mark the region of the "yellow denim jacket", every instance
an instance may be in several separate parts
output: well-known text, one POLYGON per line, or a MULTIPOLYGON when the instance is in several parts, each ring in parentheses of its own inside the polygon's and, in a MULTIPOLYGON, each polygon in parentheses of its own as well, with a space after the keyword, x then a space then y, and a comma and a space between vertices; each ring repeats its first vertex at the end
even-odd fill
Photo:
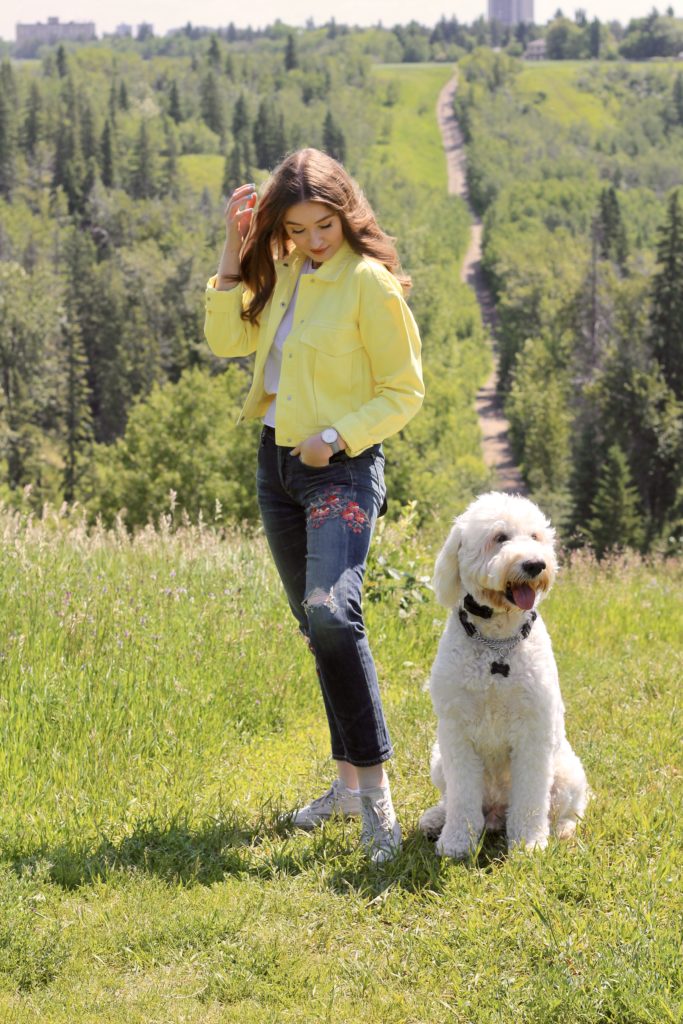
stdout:
MULTIPOLYGON (((284 343, 276 413, 276 444, 290 447, 333 425, 346 442, 351 457, 402 429, 420 407, 424 394, 420 357, 421 347, 418 329, 396 278, 377 260, 357 255, 345 241, 336 254, 313 273, 301 279, 290 333, 284 343)), ((276 264, 276 286, 256 325, 241 319, 240 314, 250 295, 241 285, 227 291, 215 290, 215 276, 209 280, 206 291, 205 337, 216 356, 236 357, 256 353, 253 382, 239 419, 263 417, 273 397, 264 391, 264 368, 275 334, 292 296, 306 256, 297 250, 276 264)))

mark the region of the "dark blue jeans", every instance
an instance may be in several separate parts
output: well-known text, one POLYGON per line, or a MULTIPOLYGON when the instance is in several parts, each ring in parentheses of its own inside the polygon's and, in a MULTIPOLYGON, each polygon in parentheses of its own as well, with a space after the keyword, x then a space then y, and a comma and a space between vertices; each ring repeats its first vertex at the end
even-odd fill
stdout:
POLYGON ((391 756, 392 748, 382 708, 375 665, 369 647, 362 614, 362 586, 369 546, 376 519, 385 498, 384 458, 380 444, 351 459, 344 451, 333 456, 328 467, 308 468, 285 447, 275 445, 273 428, 263 427, 258 458, 257 495, 265 533, 293 613, 314 654, 330 730, 332 758, 363 767, 381 763, 391 756))

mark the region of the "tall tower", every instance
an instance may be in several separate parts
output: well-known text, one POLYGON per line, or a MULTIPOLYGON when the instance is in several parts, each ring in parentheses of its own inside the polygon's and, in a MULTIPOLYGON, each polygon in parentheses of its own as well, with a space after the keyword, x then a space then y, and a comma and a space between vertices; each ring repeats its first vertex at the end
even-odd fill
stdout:
POLYGON ((506 26, 513 26, 521 22, 528 23, 534 23, 534 0, 488 0, 488 21, 495 20, 506 26))

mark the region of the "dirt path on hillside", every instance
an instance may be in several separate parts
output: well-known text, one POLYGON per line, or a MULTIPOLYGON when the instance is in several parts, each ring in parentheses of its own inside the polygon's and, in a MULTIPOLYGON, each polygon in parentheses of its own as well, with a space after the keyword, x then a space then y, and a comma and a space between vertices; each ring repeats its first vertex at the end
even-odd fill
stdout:
POLYGON ((467 203, 472 220, 469 245, 461 269, 461 280, 473 288, 478 300, 494 357, 494 368, 489 378, 480 389, 476 398, 476 409, 482 431, 484 460, 496 473, 495 485, 499 490, 524 494, 527 490, 513 456, 509 441, 509 424, 504 416, 501 402, 497 394, 498 363, 495 344, 496 312, 492 297, 483 277, 481 262, 482 222, 470 204, 466 178, 466 157, 463 136, 453 111, 453 101, 457 85, 457 77, 448 82, 439 95, 436 110, 447 162, 449 193, 461 196, 467 203))

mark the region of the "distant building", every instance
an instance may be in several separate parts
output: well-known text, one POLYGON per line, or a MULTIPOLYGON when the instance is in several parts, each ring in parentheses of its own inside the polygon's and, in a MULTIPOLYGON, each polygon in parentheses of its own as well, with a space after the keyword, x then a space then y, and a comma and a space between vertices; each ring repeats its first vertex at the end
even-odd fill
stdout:
POLYGON ((514 26, 520 23, 534 23, 534 0, 488 0, 488 20, 498 22, 506 26, 514 26))
POLYGON ((121 24, 116 27, 114 34, 117 36, 126 37, 132 37, 133 31, 132 26, 128 24, 121 24))
POLYGON ((542 60, 546 58, 546 41, 544 38, 541 38, 530 41, 523 55, 524 60, 542 60))
POLYGON ((14 55, 20 57, 34 56, 41 45, 49 45, 62 41, 88 41, 96 39, 95 23, 91 22, 81 23, 74 22, 60 23, 58 17, 49 17, 47 23, 25 24, 16 24, 16 44, 14 48, 14 55))

